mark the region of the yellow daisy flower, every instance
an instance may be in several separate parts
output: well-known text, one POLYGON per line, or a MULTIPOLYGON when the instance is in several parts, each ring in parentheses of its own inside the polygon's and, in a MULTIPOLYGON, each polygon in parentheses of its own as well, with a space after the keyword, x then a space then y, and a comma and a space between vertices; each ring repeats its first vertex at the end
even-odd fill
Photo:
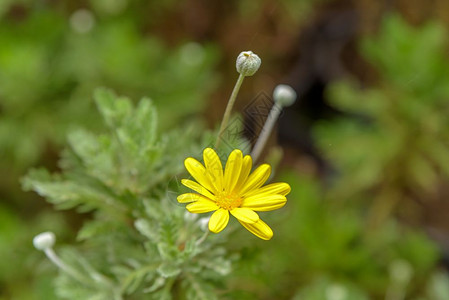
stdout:
POLYGON ((178 203, 189 203, 185 208, 192 213, 204 213, 215 211, 211 216, 208 226, 210 231, 217 233, 223 230, 229 222, 229 212, 249 231, 261 239, 268 240, 272 238, 273 232, 269 226, 260 219, 256 211, 270 211, 283 207, 287 200, 285 196, 290 192, 291 188, 287 183, 273 183, 262 187, 271 174, 271 167, 267 164, 261 164, 251 175, 252 159, 249 155, 244 156, 240 150, 234 150, 229 156, 224 171, 220 160, 216 152, 212 148, 207 148, 202 152, 205 166, 195 159, 190 157, 185 160, 185 166, 188 171, 197 182, 187 179, 181 180, 182 184, 196 192, 182 194, 177 197, 178 203))

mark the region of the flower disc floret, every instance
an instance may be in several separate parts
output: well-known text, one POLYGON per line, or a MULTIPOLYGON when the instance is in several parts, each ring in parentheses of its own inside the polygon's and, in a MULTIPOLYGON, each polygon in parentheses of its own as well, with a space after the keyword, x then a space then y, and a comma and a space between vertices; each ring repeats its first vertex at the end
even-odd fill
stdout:
POLYGON ((223 230, 227 226, 230 213, 249 231, 260 238, 266 240, 272 239, 273 233, 271 228, 259 218, 257 211, 270 211, 283 207, 287 200, 285 196, 290 192, 290 186, 286 183, 274 183, 263 186, 270 176, 271 168, 268 164, 262 164, 251 173, 252 165, 252 159, 250 155, 243 156, 242 152, 237 149, 231 152, 224 168, 216 152, 210 148, 206 148, 203 152, 204 165, 195 159, 190 157, 185 160, 185 167, 195 180, 183 179, 182 184, 197 193, 186 193, 178 196, 178 202, 187 204, 186 209, 192 213, 205 213, 214 211, 210 218, 208 226, 210 231, 217 233, 223 230))
POLYGON ((216 202, 219 207, 230 211, 231 210, 238 207, 242 204, 242 200, 238 195, 232 194, 221 193, 216 196, 216 202))

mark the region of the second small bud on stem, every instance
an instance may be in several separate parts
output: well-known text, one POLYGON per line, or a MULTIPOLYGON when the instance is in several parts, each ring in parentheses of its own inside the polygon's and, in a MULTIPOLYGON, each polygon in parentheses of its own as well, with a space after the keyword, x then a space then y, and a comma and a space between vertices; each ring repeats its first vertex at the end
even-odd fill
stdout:
POLYGON ((273 92, 273 98, 276 103, 283 107, 287 107, 292 105, 296 100, 297 96, 296 92, 291 86, 283 84, 278 84, 280 85, 277 85, 273 92))
POLYGON ((273 92, 273 96, 274 104, 269 114, 256 143, 251 153, 254 162, 257 161, 270 135, 275 123, 277 120, 283 108, 292 105, 296 101, 297 95, 294 89, 287 85, 281 84, 275 87, 273 92))

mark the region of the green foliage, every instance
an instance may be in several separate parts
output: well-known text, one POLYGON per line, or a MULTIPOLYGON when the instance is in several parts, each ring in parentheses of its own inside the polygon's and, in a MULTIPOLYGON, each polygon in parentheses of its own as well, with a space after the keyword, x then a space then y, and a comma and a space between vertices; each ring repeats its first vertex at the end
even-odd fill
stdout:
MULTIPOLYGON (((74 243, 64 222, 56 217, 33 222, 29 229, 5 207, 0 206, 1 244, 7 244, 19 232, 27 232, 20 238, 30 240, 28 231, 40 229, 57 231, 58 240, 55 250, 71 271, 60 269, 52 291, 49 275, 54 268, 47 260, 39 264, 42 252, 20 253, 20 258, 30 259, 38 277, 31 292, 13 293, 19 299, 178 299, 182 300, 245 299, 294 299, 317 300, 389 299, 443 300, 448 298, 448 274, 436 267, 439 256, 438 247, 422 232, 400 223, 389 215, 397 203, 406 213, 411 199, 424 199, 449 175, 447 117, 448 78, 449 63, 443 51, 446 37, 443 30, 435 23, 415 30, 396 17, 387 19, 378 37, 365 40, 362 45, 363 52, 378 68, 380 79, 377 87, 362 90, 349 83, 335 84, 329 91, 330 99, 336 107, 354 114, 358 119, 345 119, 322 125, 316 130, 321 146, 338 173, 328 187, 316 180, 285 172, 281 177, 293 187, 286 207, 273 214, 263 216, 276 233, 271 243, 250 238, 245 230, 233 231, 233 223, 217 236, 207 236, 201 225, 204 220, 186 212, 175 200, 181 189, 177 177, 182 173, 185 156, 201 156, 202 149, 215 141, 215 137, 197 124, 183 121, 183 117, 200 109, 201 100, 211 85, 203 86, 214 58, 214 51, 191 43, 171 52, 156 38, 141 36, 138 26, 128 20, 129 14, 114 18, 124 9, 117 0, 91 1, 98 14, 98 25, 85 35, 74 31, 59 16, 37 11, 11 34, 0 36, 5 46, 0 51, 0 88, 5 98, 3 128, 19 128, 15 139, 11 134, 4 141, 12 158, 30 162, 43 149, 20 133, 36 129, 36 142, 45 144, 46 137, 57 142, 73 121, 85 124, 86 128, 71 130, 56 174, 42 168, 31 170, 22 182, 25 189, 35 191, 58 209, 75 210, 84 215, 74 243), (94 97, 101 119, 91 112, 88 94, 93 86, 112 85, 136 97, 148 93, 152 98, 134 102, 104 89, 97 90, 94 97), (55 67, 54 77, 37 76, 50 66, 55 67), (24 153, 13 151, 25 141, 24 153), (30 89, 20 89, 18 83, 25 82, 30 89), (30 37, 30 26, 39 34, 30 37), (18 118, 7 117, 17 110, 18 118), (175 123, 179 129, 168 130, 175 123)), ((242 124, 235 118, 219 152, 223 157, 236 147, 249 151, 248 143, 239 136, 242 124)), ((24 276, 20 270, 9 278, 5 276, 11 268, 9 262, 18 258, 0 247, 0 254, 6 259, 0 265, 1 280, 20 281, 24 276)), ((154 2, 148 5, 163 9, 167 5, 154 2)), ((22 244, 20 239, 11 244, 15 247, 22 244)), ((278 161, 278 154, 273 153, 273 161, 278 161)), ((22 289, 19 282, 13 291, 22 289)))
POLYGON ((329 280, 322 279, 324 280, 318 280, 314 283, 308 286, 301 291, 296 294, 293 300, 300 300, 304 299, 311 300, 365 300, 369 299, 367 295, 355 287, 350 285, 345 284, 341 284, 337 282, 329 282, 329 280))
MULTIPOLYGON (((118 17, 96 16, 99 12, 94 10, 90 12, 95 24, 89 32, 79 32, 73 22, 74 12, 65 12, 72 14, 70 23, 65 16, 45 5, 37 10, 30 10, 27 18, 18 22, 10 18, 0 19, 0 93, 3 117, 0 123, 0 140, 6 158, 23 167, 27 167, 38 160, 49 143, 60 145, 68 129, 74 123, 82 123, 93 128, 101 125, 92 113, 91 93, 94 88, 105 85, 113 87, 118 90, 126 90, 131 96, 140 97, 145 94, 151 94, 160 111, 162 129, 170 127, 187 114, 199 111, 206 96, 214 86, 215 82, 211 69, 215 63, 217 55, 216 50, 210 45, 203 46, 193 43, 180 44, 178 48, 170 51, 160 39, 154 36, 143 35, 134 17, 118 17)), ((25 5, 24 10, 31 9, 25 5)))
MULTIPOLYGON (((300 177, 292 173, 282 175, 282 180, 288 182, 295 187, 290 194, 286 207, 268 221, 275 231, 274 242, 260 248, 259 252, 254 250, 253 240, 244 245, 249 253, 243 254, 236 269, 237 274, 249 281, 254 288, 253 294, 244 296, 239 295, 239 299, 292 299, 303 299, 307 300, 334 299, 328 294, 342 294, 340 300, 381 298, 393 287, 406 294, 423 296, 427 294, 427 287, 433 284, 429 277, 437 274, 434 269, 439 257, 439 251, 432 241, 422 232, 410 229, 391 219, 380 226, 373 231, 366 222, 362 208, 347 203, 331 194, 327 195, 316 181, 305 177, 300 177)), ((246 289, 237 282, 230 282, 235 290, 246 289)), ((232 292, 230 299, 235 298, 236 292, 232 292)))
POLYGON ((240 284, 241 280, 231 281, 232 289, 229 299, 357 299, 443 299, 448 291, 443 286, 448 274, 437 269, 440 249, 420 230, 404 225, 392 218, 391 211, 407 218, 416 198, 424 201, 434 195, 439 184, 448 180, 447 163, 449 155, 449 125, 446 117, 449 112, 447 87, 449 83, 449 61, 444 51, 446 39, 440 26, 432 24, 416 29, 412 28, 397 17, 386 18, 378 37, 364 40, 362 49, 370 61, 378 67, 380 78, 376 87, 361 89, 354 83, 345 82, 332 85, 328 93, 330 101, 339 109, 351 113, 351 117, 321 123, 315 131, 320 147, 336 171, 326 186, 315 180, 294 175, 284 175, 284 180, 293 186, 286 207, 267 219, 275 232, 274 243, 254 249, 254 245, 244 244, 245 249, 236 271, 250 283, 240 284), (410 81, 410 74, 418 74, 416 81, 410 81))
POLYGON ((378 37, 365 39, 362 45, 362 49, 368 60, 376 66, 381 77, 376 87, 361 90, 353 83, 346 82, 334 84, 329 90, 329 98, 336 107, 359 116, 359 118, 346 119, 330 124, 324 124, 316 131, 322 148, 342 174, 340 182, 351 182, 351 185, 339 183, 337 189, 348 198, 360 192, 364 193, 373 188, 379 189, 378 197, 374 198, 377 222, 381 220, 402 201, 425 198, 432 193, 440 182, 449 179, 449 143, 449 122, 446 116, 449 112, 448 100, 449 96, 449 63, 445 50, 448 40, 445 32, 442 27, 436 24, 429 24, 420 28, 412 28, 397 16, 389 16, 384 22, 378 37))
POLYGON ((0 204, 0 255, 2 258, 0 262, 0 280, 3 286, 8 286, 0 291, 0 299, 21 299, 25 300, 44 299, 55 299, 54 288, 52 282, 54 275, 54 270, 49 261, 43 261, 41 253, 38 253, 32 246, 30 241, 36 233, 48 230, 53 230, 60 238, 64 239, 68 235, 69 229, 68 222, 61 213, 56 213, 47 209, 43 210, 36 218, 28 218, 26 225, 22 218, 4 204, 0 204), (23 284, 24 278, 27 278, 27 284, 25 289, 23 284))
MULTIPOLYGON (((65 151, 60 166, 63 173, 53 175, 44 169, 30 171, 23 181, 24 188, 37 192, 60 209, 76 208, 81 212, 93 211, 92 219, 83 225, 78 234, 80 245, 64 248, 61 257, 74 271, 75 275, 61 272, 56 283, 56 294, 63 299, 124 299, 172 299, 178 294, 189 299, 213 299, 214 282, 230 272, 230 262, 224 249, 218 245, 219 240, 211 239, 199 242, 204 234, 197 220, 178 205, 170 193, 171 188, 177 189, 175 176, 182 172, 185 153, 201 152, 197 145, 205 144, 199 135, 198 126, 185 125, 183 129, 158 134, 157 114, 151 100, 143 99, 134 107, 129 99, 117 96, 106 90, 97 90, 95 99, 108 131, 102 134, 94 134, 87 131, 78 130, 69 135, 69 148, 65 151), (169 186, 172 180, 174 187, 169 186)), ((175 299, 185 299, 180 296, 175 299)))
MULTIPOLYGON (((27 299, 40 292, 33 290, 33 283, 20 286, 19 282, 29 282, 30 272, 35 266, 35 260, 25 260, 26 254, 33 253, 29 242, 36 233, 54 228, 76 227, 71 217, 56 217, 62 224, 50 226, 40 219, 47 215, 45 204, 34 194, 21 192, 19 179, 29 166, 44 165, 52 169, 56 168, 57 154, 64 143, 68 132, 78 124, 97 132, 106 128, 95 114, 92 91, 99 86, 108 86, 126 93, 136 99, 150 94, 159 108, 159 130, 163 131, 184 120, 189 115, 194 115, 203 108, 204 101, 216 84, 217 78, 213 71, 219 54, 215 45, 187 42, 184 38, 169 42, 152 27, 161 21, 174 2, 166 1, 125 1, 119 0, 65 1, 59 2, 19 0, 1 0, 0 7, 0 171, 3 175, 0 181, 1 196, 4 210, 13 216, 18 216, 15 221, 5 227, 13 241, 10 248, 3 249, 2 254, 6 257, 25 262, 19 266, 8 264, 0 269, 4 294, 19 299, 27 299), (17 257, 16 249, 29 249, 17 257), (85 27, 92 21, 92 27, 85 27)), ((60 205, 73 206, 78 187, 69 182, 51 183, 49 172, 39 171, 35 176, 41 178, 56 197, 58 191, 65 190, 66 196, 73 199, 60 205)), ((90 137, 88 132, 80 130, 72 133, 70 138, 74 143, 78 138, 79 148, 85 147, 81 139, 90 137)), ((99 197, 97 187, 84 186, 78 195, 82 197, 99 197)), ((100 142, 96 147, 103 149, 108 147, 100 142)), ((101 172, 106 172, 107 166, 101 165, 101 172)), ((49 286, 49 280, 46 276, 44 282, 49 286)), ((156 174, 162 178, 165 174, 156 174)), ((90 209, 86 203, 85 210, 90 209)))
POLYGON ((369 61, 373 63, 381 74, 383 79, 402 92, 407 92, 409 97, 413 95, 414 101, 408 105, 404 105, 404 116, 408 115, 413 118, 413 113, 417 113, 418 106, 431 108, 435 104, 444 102, 449 93, 449 89, 447 85, 449 73, 446 49, 448 43, 446 30, 442 24, 434 22, 415 29, 409 25, 398 15, 391 15, 385 19, 378 37, 365 39, 362 44, 362 49, 369 61), (426 105, 429 101, 433 105, 426 105))

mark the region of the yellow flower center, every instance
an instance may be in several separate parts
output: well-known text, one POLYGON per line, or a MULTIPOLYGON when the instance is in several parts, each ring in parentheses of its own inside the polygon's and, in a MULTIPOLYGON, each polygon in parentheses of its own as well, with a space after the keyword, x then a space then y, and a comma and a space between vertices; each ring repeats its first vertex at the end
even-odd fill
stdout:
POLYGON ((235 208, 240 206, 242 204, 242 200, 238 195, 232 194, 221 193, 216 196, 216 202, 218 206, 222 208, 227 210, 231 210, 235 208))

